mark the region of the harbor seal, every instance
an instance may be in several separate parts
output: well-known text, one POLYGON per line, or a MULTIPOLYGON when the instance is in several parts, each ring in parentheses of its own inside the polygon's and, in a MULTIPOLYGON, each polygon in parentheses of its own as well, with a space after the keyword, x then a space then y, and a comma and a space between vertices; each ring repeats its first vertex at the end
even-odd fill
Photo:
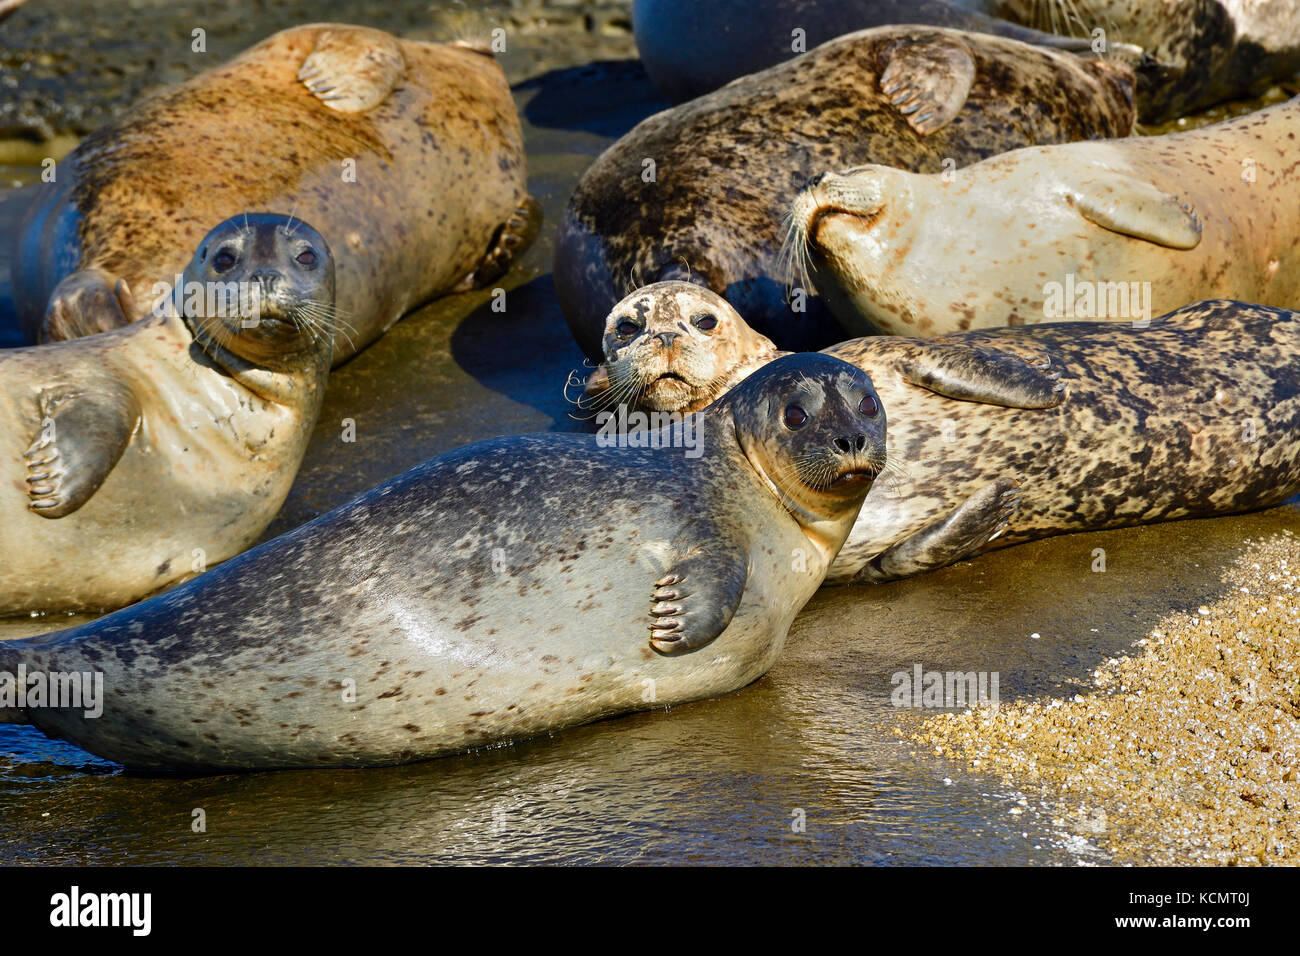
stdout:
POLYGON ((980 11, 1043 30, 1089 36, 1102 29, 1108 45, 1120 43, 1142 49, 1145 57, 1138 69, 1138 103, 1142 123, 1158 124, 1227 100, 1249 96, 1261 84, 1288 78, 1300 70, 1300 3, 1291 0, 1139 0, 957 0, 980 11))
POLYGON ((1300 169, 1294 158, 1300 128, 1300 97, 1256 113, 1182 134, 1027 148, 998 156, 942 177, 871 165, 813 179, 792 205, 797 247, 806 251, 813 282, 844 325, 861 335, 876 331, 929 337, 972 328, 1076 319, 1143 320, 1200 299, 1231 298, 1284 308, 1300 307, 1300 205, 1278 199, 1300 193, 1300 169))
POLYGON ((252 208, 294 215, 314 224, 335 252, 338 364, 376 338, 409 310, 434 296, 483 284, 499 276, 537 231, 538 207, 528 195, 521 130, 504 73, 492 57, 474 48, 400 40, 382 31, 338 24, 315 24, 279 32, 229 62, 143 100, 120 118, 92 133, 57 168, 57 182, 44 184, 16 239, 13 300, 30 342, 62 340, 126 325, 145 314, 138 291, 174 279, 210 225, 252 208))
POLYGON ((769 364, 704 412, 661 434, 663 447, 601 447, 595 436, 570 433, 507 437, 472 444, 420 465, 336 510, 149 601, 74 629, 28 640, 0 642, 0 673, 53 674, 93 671, 103 675, 102 715, 90 717, 74 706, 8 709, 0 718, 22 720, 132 769, 178 771, 389 765, 515 740, 608 716, 727 693, 755 680, 776 661, 792 618, 816 590, 884 459, 885 419, 866 374, 829 356, 803 354, 769 364))
POLYGON ((568 203, 557 237, 554 265, 555 287, 572 334, 587 355, 598 362, 605 315, 632 285, 670 279, 693 280, 725 296, 756 330, 789 349, 818 348, 844 336, 819 300, 801 290, 787 295, 787 263, 781 257, 781 225, 800 186, 821 170, 872 162, 936 172, 1026 144, 1126 135, 1134 125, 1131 73, 1125 68, 1002 39, 934 28, 901 27, 864 31, 834 40, 803 56, 646 119, 601 155, 583 177, 568 203))
POLYGON ((310 225, 275 214, 250 214, 222 222, 199 243, 175 296, 164 286, 153 314, 126 327, 71 341, 0 351, 0 615, 25 611, 100 610, 122 606, 247 548, 265 529, 288 494, 319 410, 329 369, 332 337, 322 324, 333 307, 334 265, 328 244, 310 225))
MULTIPOLYGON (((944 27, 969 32, 991 34, 1024 42, 1079 52, 1091 49, 1087 39, 1031 29, 946 0, 666 0, 635 0, 631 20, 640 58, 655 87, 676 103, 713 91, 733 79, 768 68, 839 36, 870 28, 906 24, 944 27)), ((1132 50, 1136 62, 1141 55, 1132 50)))
MULTIPOLYGON (((1051 535, 1245 511, 1278 504, 1300 490, 1300 314, 1228 301, 1208 301, 1180 309, 1143 327, 1083 322, 963 333, 932 340, 875 335, 838 344, 824 352, 859 367, 872 379, 889 418, 889 466, 870 491, 847 541, 827 574, 827 583, 871 583, 925 572, 994 548, 1051 535)), ((699 408, 783 353, 751 330, 726 302, 706 289, 679 282, 646 287, 625 300, 609 315, 605 364, 596 370, 584 406, 607 408, 610 395, 639 409, 669 412, 699 408)))

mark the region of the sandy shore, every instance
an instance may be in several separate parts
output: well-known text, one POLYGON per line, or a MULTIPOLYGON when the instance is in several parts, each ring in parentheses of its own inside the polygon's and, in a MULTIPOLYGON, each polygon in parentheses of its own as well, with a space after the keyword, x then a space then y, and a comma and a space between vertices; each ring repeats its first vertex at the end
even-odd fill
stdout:
POLYGON ((1300 567, 1300 538, 1286 534, 1251 544, 1225 577, 1227 596, 1207 606, 1166 618, 1127 656, 1108 659, 1094 672, 1095 691, 1069 700, 1039 700, 930 718, 913 739, 981 774, 992 775, 1024 796, 1008 812, 1047 818, 1040 821, 1088 839, 1119 863, 1300 864, 1300 567))

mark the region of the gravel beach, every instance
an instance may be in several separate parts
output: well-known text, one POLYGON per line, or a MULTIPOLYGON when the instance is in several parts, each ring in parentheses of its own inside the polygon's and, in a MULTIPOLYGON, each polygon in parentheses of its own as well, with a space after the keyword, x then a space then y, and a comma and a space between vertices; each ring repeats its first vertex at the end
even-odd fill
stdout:
POLYGON ((1252 543, 1224 577, 1230 592, 1212 604, 1166 618, 1126 656, 1108 659, 1093 673, 1095 691, 1066 700, 1037 700, 929 718, 914 739, 942 755, 1023 792, 1009 813, 1035 815, 1106 850, 1116 863, 1242 865, 1299 863, 1300 852, 1300 719, 1300 538, 1287 534, 1252 543))

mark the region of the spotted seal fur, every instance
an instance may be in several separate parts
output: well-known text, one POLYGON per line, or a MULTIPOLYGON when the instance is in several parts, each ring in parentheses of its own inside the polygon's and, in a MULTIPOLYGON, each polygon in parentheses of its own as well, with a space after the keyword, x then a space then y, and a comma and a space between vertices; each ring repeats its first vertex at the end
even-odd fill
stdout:
POLYGON ((1144 0, 964 0, 986 13, 1056 33, 1089 35, 1100 28, 1109 44, 1122 43, 1142 49, 1144 56, 1138 68, 1138 103, 1143 123, 1161 123, 1224 101, 1249 96, 1261 84, 1288 78, 1300 70, 1300 2, 1293 0, 1144 0))
MULTIPOLYGON (((1001 36, 1022 42, 1079 52, 1091 49, 1086 39, 1032 29, 947 0, 635 0, 632 21, 640 59, 657 88, 676 103, 708 93, 737 78, 770 67, 842 35, 866 29, 903 24, 934 26, 1001 36)), ((1140 51, 1127 51, 1134 63, 1140 60, 1140 51)))
POLYGON ((801 355, 771 363, 701 415, 679 424, 671 448, 601 447, 594 436, 569 433, 502 438, 470 445, 421 465, 333 512, 162 595, 73 630, 28 640, 0 642, 0 672, 101 672, 105 677, 101 716, 90 718, 72 705, 4 713, 136 770, 196 770, 377 765, 410 761, 536 735, 615 714, 726 693, 757 679, 775 662, 794 614, 814 594, 884 459, 884 418, 866 374, 829 356, 801 355))
POLYGON ((323 398, 333 338, 327 324, 333 306, 334 264, 328 244, 310 225, 275 214, 248 214, 221 223, 196 246, 178 295, 161 295, 152 314, 126 327, 71 341, 0 351, 0 613, 118 608, 249 547, 273 519, 294 480, 323 398), (207 297, 218 284, 233 291, 229 298, 207 297))
POLYGON ((787 294, 788 265, 782 258, 781 225, 800 186, 821 170, 872 162, 936 172, 1028 144, 1126 135, 1134 124, 1130 70, 1000 38, 920 26, 866 30, 831 41, 805 55, 645 120, 598 158, 576 187, 559 228, 554 263, 555 285, 568 325, 585 353, 598 362, 605 316, 633 285, 687 278, 726 296, 754 328, 787 349, 815 349, 844 336, 816 297, 787 294))
POLYGON ((406 41, 381 31, 340 24, 314 24, 279 32, 230 61, 150 97, 87 137, 56 169, 57 178, 34 203, 17 238, 13 297, 30 342, 62 340, 126 325, 149 309, 142 292, 181 273, 194 247, 212 224, 253 208, 293 215, 315 224, 335 252, 340 329, 334 362, 341 362, 373 340, 411 309, 431 297, 493 281, 536 233, 539 207, 528 195, 521 130, 504 73, 491 56, 467 46, 406 41))
MULTIPOLYGON (((824 351, 869 373, 889 417, 890 469, 874 484, 826 580, 831 583, 883 581, 927 571, 993 548, 1058 534, 1238 512, 1277 505, 1300 489, 1300 313, 1225 301, 1206 301, 1182 308, 1145 326, 1085 322, 961 333, 933 340, 878 335, 844 342, 824 351)), ((606 362, 595 372, 584 405, 607 408, 611 398, 646 410, 681 411, 700 406, 784 353, 752 331, 729 305, 710 291, 678 281, 640 289, 611 312, 605 344, 606 362)))
POLYGON ((975 328, 1076 319, 1121 320, 1158 315, 1202 299, 1229 298, 1282 308, 1300 307, 1300 204, 1278 199, 1300 193, 1300 165, 1296 159, 1300 103, 1300 97, 1256 113, 1181 134, 1027 148, 1000 155, 942 177, 871 165, 813 179, 794 201, 793 218, 797 247, 807 251, 813 282, 844 325, 862 335, 874 331, 929 336, 975 328))

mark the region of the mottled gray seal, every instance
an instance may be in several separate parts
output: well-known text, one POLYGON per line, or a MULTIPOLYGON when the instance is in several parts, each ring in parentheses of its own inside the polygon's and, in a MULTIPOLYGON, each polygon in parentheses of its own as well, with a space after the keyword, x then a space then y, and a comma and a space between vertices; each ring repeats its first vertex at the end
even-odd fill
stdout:
POLYGON ((198 244, 176 296, 163 283, 154 313, 126 327, 74 340, 0 352, 0 612, 117 608, 248 548, 277 513, 293 481, 322 401, 333 339, 324 325, 332 309, 334 267, 328 244, 311 226, 275 214, 251 214, 223 222, 198 244))
POLYGON ((537 229, 537 206, 527 195, 522 136, 510 91, 498 63, 475 48, 401 40, 381 31, 338 24, 315 24, 279 32, 233 60, 150 97, 86 138, 57 169, 57 180, 34 205, 18 237, 14 274, 15 304, 31 342, 66 339, 127 324, 145 314, 139 291, 179 274, 210 224, 254 208, 294 215, 316 225, 335 253, 340 329, 334 362, 345 360, 425 299, 483 283, 497 277, 537 229))
POLYGON ((1300 204, 1283 199, 1300 193, 1296 146, 1300 128, 1300 97, 1260 112, 1185 133, 1029 148, 1001 155, 941 177, 872 165, 813 179, 794 201, 793 221, 798 249, 807 250, 814 283, 843 324, 861 334, 875 330, 927 336, 972 328, 1077 319, 1124 320, 1149 318, 1201 299, 1231 298, 1285 308, 1300 307, 1300 204))
POLYGON ((633 27, 641 62, 658 89, 677 103, 708 93, 741 76, 763 70, 844 34, 871 28, 904 24, 935 26, 991 35, 1077 52, 1090 49, 1089 40, 1034 30, 946 0, 636 0, 633 9, 633 27))
POLYGON ((648 118, 596 159, 570 198, 557 239, 554 267, 557 292, 571 331, 589 357, 598 361, 605 317, 614 304, 639 283, 678 278, 697 282, 726 296, 752 326, 788 349, 818 348, 844 336, 819 300, 801 290, 787 294, 788 268, 781 256, 781 224, 798 189, 815 172, 873 161, 936 173, 1026 144, 1124 135, 1133 129, 1131 73, 1124 68, 1002 39, 933 28, 902 27, 865 31, 829 42, 800 58, 738 81, 712 94, 648 118))
POLYGON ((1294 0, 1143 0, 961 0, 969 5, 1028 26, 1087 37, 1102 29, 1109 44, 1122 43, 1141 48, 1145 56, 1138 70, 1138 101, 1143 123, 1163 122, 1225 100, 1246 96, 1260 83, 1284 79, 1300 71, 1300 4, 1294 0))
MULTIPOLYGON (((824 352, 861 368, 873 379, 889 419, 889 468, 874 484, 826 580, 834 583, 884 581, 933 569, 990 549, 1050 535, 1244 511, 1278 504, 1300 490, 1300 313, 1211 300, 1180 309, 1143 327, 1086 322, 962 333, 934 341, 875 335, 838 344, 824 352)), ((597 371, 584 405, 617 399, 641 408, 670 411, 699 406, 782 355, 715 294, 686 283, 665 283, 636 292, 611 312, 605 346, 607 361, 597 371)))
POLYGON ((24 717, 46 732, 135 769, 179 770, 351 766, 404 762, 525 737, 619 713, 726 693, 759 678, 776 661, 793 616, 816 590, 884 459, 885 419, 866 374, 829 356, 803 354, 771 363, 705 412, 661 433, 665 447, 602 447, 591 435, 553 434, 504 438, 473 444, 420 465, 337 510, 162 595, 76 629, 25 641, 0 642, 0 673, 103 673, 103 716, 89 718, 76 706, 29 708, 24 717))

